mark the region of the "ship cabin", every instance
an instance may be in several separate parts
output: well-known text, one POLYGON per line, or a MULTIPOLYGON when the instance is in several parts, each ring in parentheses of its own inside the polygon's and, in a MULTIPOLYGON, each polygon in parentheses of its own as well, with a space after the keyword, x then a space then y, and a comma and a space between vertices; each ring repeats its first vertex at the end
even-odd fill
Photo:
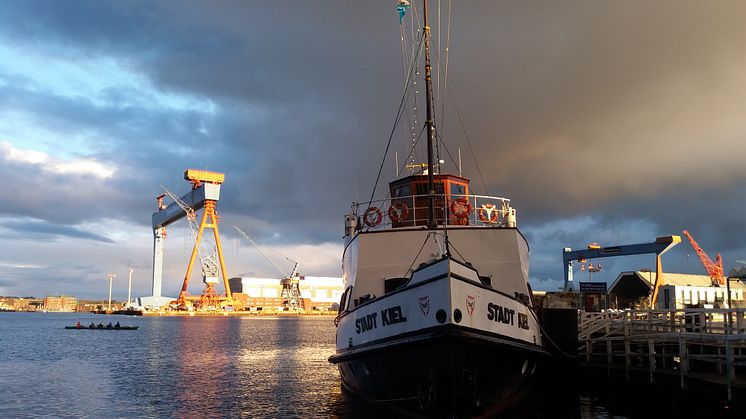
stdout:
MULTIPOLYGON (((428 221, 428 175, 412 175, 389 183, 390 189, 391 205, 388 212, 393 227, 426 226, 428 221)), ((441 226, 446 218, 448 225, 468 225, 468 214, 470 207, 468 203, 469 187, 469 179, 449 174, 434 174, 433 178, 435 195, 434 201, 436 223, 441 226)))

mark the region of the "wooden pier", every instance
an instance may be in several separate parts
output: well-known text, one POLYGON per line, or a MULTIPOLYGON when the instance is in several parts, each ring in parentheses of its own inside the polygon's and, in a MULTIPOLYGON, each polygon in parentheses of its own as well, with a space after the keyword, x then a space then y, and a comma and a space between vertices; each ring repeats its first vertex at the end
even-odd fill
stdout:
POLYGON ((578 335, 580 366, 593 369, 605 369, 608 377, 623 376, 629 381, 674 382, 684 390, 696 384, 720 391, 727 400, 743 399, 746 389, 746 309, 686 309, 682 310, 629 310, 619 311, 609 310, 601 313, 579 312, 578 335))

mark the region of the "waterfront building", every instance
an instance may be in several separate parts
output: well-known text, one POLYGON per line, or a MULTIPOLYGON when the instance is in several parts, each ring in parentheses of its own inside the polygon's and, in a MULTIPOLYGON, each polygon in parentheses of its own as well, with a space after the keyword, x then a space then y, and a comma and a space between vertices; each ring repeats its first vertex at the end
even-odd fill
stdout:
MULTIPOLYGON (((280 278, 237 277, 229 280, 232 293, 244 294, 240 297, 245 300, 246 307, 281 307, 283 303, 282 292, 283 288, 280 278)), ((313 307, 324 309, 328 309, 338 304, 344 290, 342 279, 335 277, 321 277, 303 276, 299 283, 300 296, 303 300, 307 309, 313 307)))
POLYGON ((44 310, 50 311, 67 312, 75 312, 77 309, 77 298, 73 297, 60 295, 61 296, 46 296, 43 301, 43 306, 44 310))

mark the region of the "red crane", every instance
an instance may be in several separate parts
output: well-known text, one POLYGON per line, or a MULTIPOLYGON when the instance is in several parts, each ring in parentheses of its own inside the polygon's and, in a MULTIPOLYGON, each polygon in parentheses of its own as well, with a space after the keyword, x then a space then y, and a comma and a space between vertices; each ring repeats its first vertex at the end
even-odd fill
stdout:
POLYGON ((688 239, 699 257, 705 269, 712 281, 712 286, 719 286, 727 284, 724 276, 721 256, 718 252, 714 263, 689 233, 688 231, 684 230, 683 233, 688 239))

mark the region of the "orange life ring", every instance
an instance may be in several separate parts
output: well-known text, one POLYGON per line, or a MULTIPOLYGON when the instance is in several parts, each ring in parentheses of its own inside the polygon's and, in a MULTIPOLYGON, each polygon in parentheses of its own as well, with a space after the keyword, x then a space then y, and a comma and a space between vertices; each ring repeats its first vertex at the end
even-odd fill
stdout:
POLYGON ((408 218, 409 210, 408 206, 404 203, 399 201, 394 201, 391 205, 388 210, 388 215, 392 222, 397 223, 408 218))
POLYGON ((471 210, 471 206, 469 202, 466 198, 462 197, 452 201, 450 207, 451 211, 455 217, 461 219, 467 219, 471 210))
POLYGON ((496 206, 492 204, 483 204, 480 208, 478 214, 480 220, 486 223, 493 224, 497 222, 498 216, 498 211, 496 206))
POLYGON ((377 207, 368 207, 365 212, 363 216, 363 220, 366 225, 370 227, 374 227, 380 224, 383 216, 381 210, 377 207), (375 219, 371 221, 371 214, 375 214, 375 219))

